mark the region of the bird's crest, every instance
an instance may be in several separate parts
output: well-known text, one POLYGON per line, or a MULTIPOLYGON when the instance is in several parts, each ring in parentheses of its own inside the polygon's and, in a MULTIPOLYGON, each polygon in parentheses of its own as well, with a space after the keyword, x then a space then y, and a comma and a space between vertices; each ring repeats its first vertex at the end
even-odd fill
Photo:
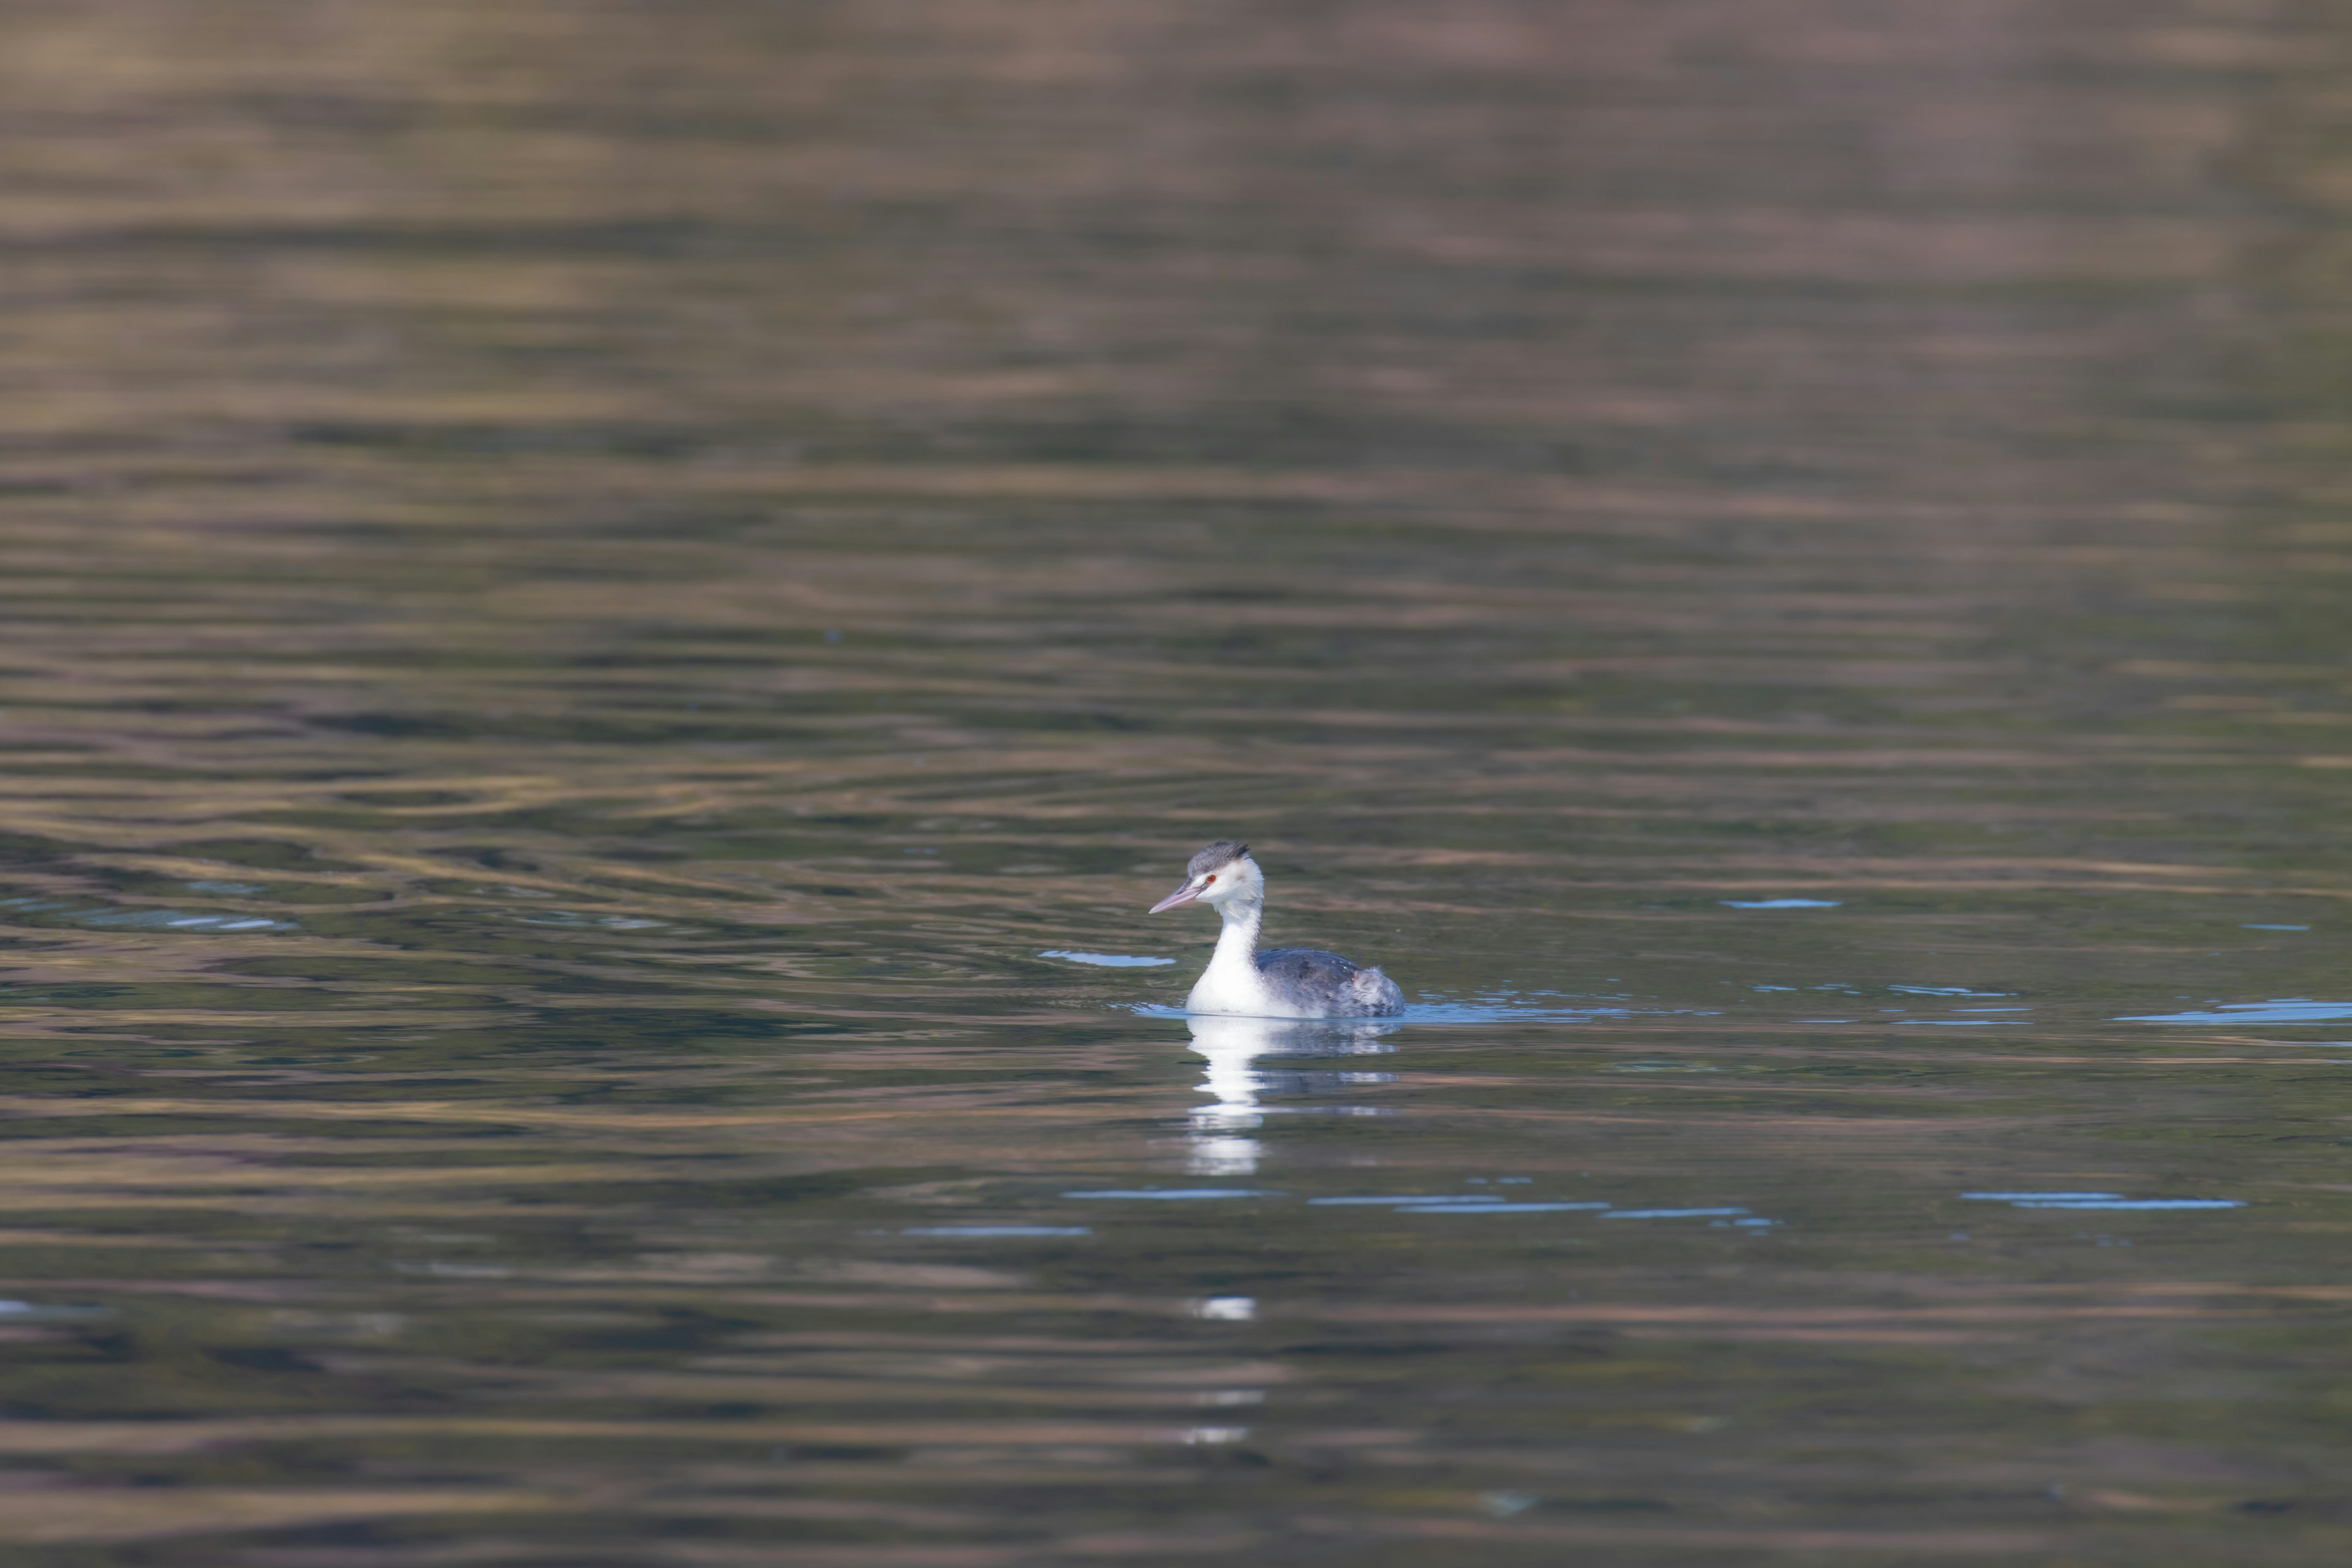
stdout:
POLYGON ((1188 874, 1195 876, 1218 869, 1248 855, 1250 847, 1245 844, 1231 840, 1220 840, 1206 846, 1192 857, 1188 864, 1188 874))

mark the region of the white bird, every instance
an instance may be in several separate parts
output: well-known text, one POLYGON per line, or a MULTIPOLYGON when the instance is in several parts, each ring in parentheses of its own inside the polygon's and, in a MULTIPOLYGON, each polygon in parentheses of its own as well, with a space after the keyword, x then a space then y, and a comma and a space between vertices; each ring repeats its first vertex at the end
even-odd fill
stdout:
POLYGON ((1264 911, 1265 880, 1245 843, 1226 840, 1210 844, 1190 859, 1186 882, 1150 910, 1154 913, 1198 901, 1216 908, 1224 924, 1213 956, 1187 999, 1189 1013, 1297 1018, 1381 1016, 1402 1012, 1402 990, 1378 968, 1360 968, 1341 955, 1322 950, 1292 948, 1255 951, 1264 911))

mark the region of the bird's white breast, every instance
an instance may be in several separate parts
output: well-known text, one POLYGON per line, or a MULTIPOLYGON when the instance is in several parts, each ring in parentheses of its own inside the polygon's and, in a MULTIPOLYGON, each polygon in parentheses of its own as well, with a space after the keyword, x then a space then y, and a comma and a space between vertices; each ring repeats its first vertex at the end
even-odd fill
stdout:
POLYGON ((1252 963, 1238 965, 1213 961, 1196 982, 1188 997, 1187 1010, 1193 1013, 1265 1016, 1273 1016, 1274 1000, 1252 963))

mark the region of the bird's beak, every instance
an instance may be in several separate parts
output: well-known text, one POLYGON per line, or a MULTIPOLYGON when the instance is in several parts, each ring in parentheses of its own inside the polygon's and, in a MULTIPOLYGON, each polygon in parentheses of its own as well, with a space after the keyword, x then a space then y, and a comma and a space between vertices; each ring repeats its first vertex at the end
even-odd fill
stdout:
POLYGON ((1153 906, 1148 912, 1156 913, 1195 901, 1204 889, 1204 884, 1189 881, 1153 906))

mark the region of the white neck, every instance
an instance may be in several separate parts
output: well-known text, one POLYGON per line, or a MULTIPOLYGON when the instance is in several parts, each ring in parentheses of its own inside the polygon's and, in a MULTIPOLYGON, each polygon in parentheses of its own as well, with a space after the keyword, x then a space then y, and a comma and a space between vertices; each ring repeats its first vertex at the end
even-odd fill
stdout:
POLYGON ((1254 955, 1264 911, 1263 896, 1247 900, 1238 899, 1219 907, 1223 928, 1211 967, 1226 966, 1238 963, 1247 965, 1254 955))
POLYGON ((1254 957, 1264 909, 1261 897, 1234 900, 1217 906, 1223 925, 1213 956, 1193 989, 1188 1005, 1193 1012, 1255 1014, 1263 1010, 1262 984, 1254 957))

